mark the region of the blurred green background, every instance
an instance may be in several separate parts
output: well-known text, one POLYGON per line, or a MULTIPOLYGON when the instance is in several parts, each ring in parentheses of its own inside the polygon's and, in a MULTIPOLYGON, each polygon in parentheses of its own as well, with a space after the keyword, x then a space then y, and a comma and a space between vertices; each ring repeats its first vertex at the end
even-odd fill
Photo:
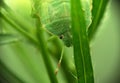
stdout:
MULTIPOLYGON (((94 39, 91 43, 90 48, 91 46, 91 54, 94 72, 95 78, 95 83, 118 83, 114 81, 117 79, 119 72, 120 45, 120 36, 119 38, 120 32, 120 17, 119 6, 116 5, 119 3, 116 3, 113 1, 109 3, 102 21, 99 27, 99 29, 94 39)), ((24 42, 16 42, 18 43, 8 45, 0 46, 0 60, 13 72, 20 78, 24 80, 27 83, 37 83, 38 80, 41 83, 49 83, 49 81, 44 64, 41 56, 39 56, 40 54, 37 49, 33 47, 29 44, 27 44, 24 42), (16 49, 12 49, 13 46, 16 49), (22 62, 25 60, 26 58, 26 62, 22 62), (28 69, 32 69, 30 70, 28 72, 28 69), (30 62, 32 63, 27 63, 30 62), (24 50, 23 48, 24 46, 24 50), (23 57, 24 55, 24 59, 23 57)), ((17 13, 21 15, 21 17, 24 17, 25 19, 26 20, 32 24, 33 20, 30 15, 31 13, 31 4, 29 0, 5 0, 8 5, 17 13)), ((73 54, 72 48, 66 48, 66 52, 68 53, 67 59, 68 58, 70 63, 67 65, 71 65, 69 66, 73 67, 73 58, 72 54, 73 54)), ((60 70, 61 73, 58 73, 58 78, 60 83, 66 83, 64 76, 60 70)), ((10 26, 4 22, 3 23, 3 27, 10 28, 10 26)), ((56 63, 52 62, 56 65, 56 63)), ((35 24, 31 25, 34 26, 34 25, 35 24)))

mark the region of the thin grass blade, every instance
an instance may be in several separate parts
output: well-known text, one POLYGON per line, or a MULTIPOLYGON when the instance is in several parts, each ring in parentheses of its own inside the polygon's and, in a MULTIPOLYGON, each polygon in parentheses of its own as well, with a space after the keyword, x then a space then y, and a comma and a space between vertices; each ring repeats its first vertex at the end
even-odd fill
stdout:
POLYGON ((48 75, 50 79, 51 83, 58 83, 58 81, 55 75, 53 66, 48 52, 47 49, 47 47, 44 33, 44 28, 43 30, 42 25, 40 17, 40 13, 38 13, 39 11, 39 6, 41 5, 41 1, 43 0, 33 0, 35 11, 33 14, 34 19, 35 17, 36 25, 36 35, 38 39, 39 42, 38 47, 40 51, 41 49, 41 53, 46 67, 48 75))
POLYGON ((92 15, 92 23, 89 28, 88 31, 89 40, 91 40, 94 36, 102 19, 103 16, 106 8, 107 6, 107 4, 109 0, 93 0, 93 4, 92 15))
POLYGON ((90 52, 89 43, 86 31, 86 26, 87 28, 86 24, 84 11, 82 9, 82 5, 81 0, 80 1, 76 0, 71 0, 71 7, 72 23, 72 27, 73 39, 74 53, 75 67, 76 65, 77 77, 78 83, 94 83, 93 71, 91 59, 90 52))

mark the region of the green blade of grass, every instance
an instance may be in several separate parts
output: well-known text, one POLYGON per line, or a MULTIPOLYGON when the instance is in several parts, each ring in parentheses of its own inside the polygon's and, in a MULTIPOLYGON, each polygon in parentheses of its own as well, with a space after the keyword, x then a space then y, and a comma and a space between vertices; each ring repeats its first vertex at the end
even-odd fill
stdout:
POLYGON ((28 40, 30 41, 27 41, 35 45, 38 44, 38 41, 29 33, 20 27, 24 27, 24 23, 23 25, 16 24, 15 21, 16 20, 11 20, 11 18, 9 17, 10 16, 5 13, 1 12, 0 13, 1 18, 7 22, 9 24, 17 31, 24 37, 28 40))
POLYGON ((95 34, 97 30, 101 20, 104 14, 105 10, 106 7, 109 0, 93 0, 93 4, 92 15, 92 23, 89 28, 88 31, 89 40, 90 40, 94 37, 94 33, 95 34))
POLYGON ((86 31, 86 26, 87 28, 86 24, 84 11, 82 10, 82 6, 81 1, 77 0, 71 0, 71 7, 72 23, 72 27, 73 39, 74 53, 75 67, 76 65, 77 77, 78 83, 94 83, 93 71, 91 59, 89 45, 89 43, 86 31))
POLYGON ((38 47, 41 52, 43 59, 45 63, 46 68, 50 79, 51 83, 58 83, 58 81, 55 75, 52 63, 50 59, 49 53, 48 52, 46 43, 48 42, 45 41, 44 30, 42 27, 41 22, 39 16, 37 17, 36 15, 36 29, 37 27, 36 31, 36 35, 39 41, 39 46, 38 47))
POLYGON ((27 31, 28 28, 32 29, 31 25, 27 22, 23 19, 25 18, 22 18, 18 15, 13 12, 11 8, 8 7, 10 6, 7 6, 4 2, 3 0, 2 3, 2 7, 0 13, 1 20, 2 18, 4 20, 9 24, 17 31, 24 37, 30 41, 27 42, 29 42, 36 45, 38 43, 36 39, 32 36, 30 32, 27 31))
POLYGON ((16 42, 20 40, 20 38, 12 34, 0 34, 0 45, 3 45, 16 42))
POLYGON ((51 83, 58 83, 58 81, 55 75, 55 74, 52 62, 51 61, 50 57, 48 52, 46 43, 47 43, 45 39, 44 30, 42 27, 40 16, 39 10, 41 9, 39 8, 41 5, 41 1, 43 0, 33 0, 33 5, 34 11, 32 11, 32 17, 35 18, 36 24, 36 35, 38 39, 39 43, 38 47, 41 52, 43 58, 47 71, 48 74, 50 79, 51 83))
MULTIPOLYGON (((32 25, 27 21, 29 20, 27 20, 22 17, 17 13, 14 11, 8 6, 4 3, 4 7, 3 8, 5 9, 4 13, 8 14, 9 18, 15 21, 15 23, 19 25, 19 27, 20 25, 22 29, 28 32, 31 30, 34 30, 32 25)), ((2 11, 1 10, 1 12, 2 12, 2 11)))

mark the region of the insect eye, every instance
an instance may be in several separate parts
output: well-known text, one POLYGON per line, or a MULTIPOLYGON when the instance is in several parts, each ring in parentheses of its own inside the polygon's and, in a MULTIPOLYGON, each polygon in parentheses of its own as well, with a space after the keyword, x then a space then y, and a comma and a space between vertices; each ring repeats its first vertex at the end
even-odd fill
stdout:
POLYGON ((64 38, 64 35, 60 35, 59 38, 62 39, 64 38))

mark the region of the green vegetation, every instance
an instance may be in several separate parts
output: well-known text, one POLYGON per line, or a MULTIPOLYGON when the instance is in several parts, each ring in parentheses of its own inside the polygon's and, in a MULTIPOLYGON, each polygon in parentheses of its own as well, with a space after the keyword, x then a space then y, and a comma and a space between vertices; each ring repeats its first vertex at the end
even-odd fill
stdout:
MULTIPOLYGON (((67 0, 69 5, 68 7, 71 9, 69 12, 71 20, 71 32, 70 36, 72 36, 73 40, 69 40, 69 42, 67 41, 66 35, 66 40, 61 41, 58 36, 60 36, 57 34, 61 31, 56 32, 55 28, 50 28, 53 29, 53 33, 48 30, 47 29, 42 23, 44 19, 41 19, 41 13, 39 12, 43 11, 42 15, 43 14, 44 14, 46 9, 45 9, 49 4, 41 9, 42 4, 40 3, 45 3, 45 0, 19 0, 20 1, 14 0, 1 0, 0 3, 0 79, 1 83, 106 83, 108 82, 103 82, 98 80, 99 75, 97 69, 101 69, 100 68, 96 68, 96 62, 99 61, 98 63, 103 63, 99 59, 95 61, 94 50, 96 50, 96 47, 94 46, 95 40, 93 43, 93 39, 98 35, 95 33, 99 32, 101 26, 98 25, 103 24, 107 24, 107 21, 103 23, 105 16, 109 15, 109 13, 106 15, 105 11, 110 12, 112 11, 111 5, 107 10, 109 0, 67 0), (61 58, 62 54, 63 56, 59 70, 57 75, 55 75, 56 70, 58 63, 61 58), (66 43, 64 42, 70 43, 74 44, 70 47, 66 47, 64 43, 66 43)), ((46 14, 42 16, 46 18, 50 16, 46 14)), ((97 53, 101 55, 103 53, 96 51, 97 53)), ((103 58, 108 58, 108 56, 103 56, 103 58)), ((103 45, 104 45, 104 43, 100 45, 97 46, 99 47, 103 45)), ((113 25, 117 25, 115 23, 113 21, 113 25)), ((105 54, 109 53, 106 50, 105 54)), ((102 68, 101 71, 103 72, 102 68)))

